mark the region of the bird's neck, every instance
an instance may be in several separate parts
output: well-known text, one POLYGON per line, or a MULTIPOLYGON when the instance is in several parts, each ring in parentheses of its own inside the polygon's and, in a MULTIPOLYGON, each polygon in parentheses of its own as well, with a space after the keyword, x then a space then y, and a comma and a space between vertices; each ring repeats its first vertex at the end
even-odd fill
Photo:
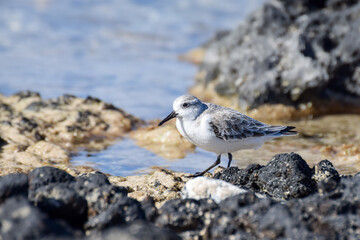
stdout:
POLYGON ((208 110, 208 106, 206 104, 202 103, 200 106, 200 108, 196 115, 195 114, 195 118, 192 120, 196 120, 207 108, 208 110))

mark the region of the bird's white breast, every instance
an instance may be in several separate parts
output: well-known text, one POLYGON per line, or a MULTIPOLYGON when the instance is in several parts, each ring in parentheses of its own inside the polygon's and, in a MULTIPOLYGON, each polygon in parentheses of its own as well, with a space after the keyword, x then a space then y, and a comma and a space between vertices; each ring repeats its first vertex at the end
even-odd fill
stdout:
POLYGON ((217 137, 214 132, 209 123, 210 119, 204 116, 199 119, 192 121, 185 121, 181 118, 177 118, 176 122, 176 126, 181 135, 186 138, 195 145, 204 149, 208 151, 218 153, 216 154, 229 153, 244 149, 252 149, 260 147, 264 143, 265 139, 260 138, 234 139, 226 141, 217 137))

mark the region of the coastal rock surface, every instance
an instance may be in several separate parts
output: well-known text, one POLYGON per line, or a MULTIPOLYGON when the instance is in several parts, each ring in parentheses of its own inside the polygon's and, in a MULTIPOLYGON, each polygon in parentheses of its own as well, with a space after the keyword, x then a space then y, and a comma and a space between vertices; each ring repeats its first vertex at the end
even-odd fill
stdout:
MULTIPOLYGON (((125 134, 142 121, 114 106, 98 99, 90 97, 84 99, 69 95, 65 95, 55 99, 43 100, 39 94, 35 92, 25 91, 7 97, 0 94, 0 163, 2 167, 0 170, 0 175, 16 172, 27 172, 36 167, 40 167, 46 165, 55 165, 64 169, 73 174, 80 173, 74 168, 70 168, 68 164, 70 157, 70 152, 80 146, 92 149, 100 149, 111 144, 112 140, 125 134)), ((82 168, 82 171, 93 170, 91 169, 82 168)))
POLYGON ((109 177, 100 172, 85 173, 75 177, 60 169, 52 167, 44 167, 36 168, 28 174, 18 173, 0 177, 0 236, 5 239, 22 239, 27 238, 50 239, 157 239, 161 235, 160 239, 334 239, 340 238, 349 239, 360 239, 360 174, 340 176, 329 160, 323 160, 312 168, 297 154, 278 154, 265 166, 252 164, 243 170, 235 167, 220 170, 214 175, 215 179, 207 178, 189 179, 186 174, 162 170, 156 170, 153 176, 134 176, 129 179, 112 176, 109 177), (185 191, 184 186, 186 182, 197 183, 205 180, 210 182, 207 190, 214 190, 213 185, 227 186, 226 196, 221 199, 213 192, 195 191, 181 200, 180 190, 185 191), (237 186, 248 189, 241 192, 237 186), (136 178, 140 179, 135 186, 136 178))
POLYGON ((313 115, 338 112, 360 112, 360 42, 359 38, 360 12, 360 3, 356 1, 338 1, 334 0, 316 1, 294 1, 277 0, 266 2, 262 7, 253 13, 239 26, 233 31, 220 34, 206 44, 204 56, 197 76, 198 84, 202 90, 213 88, 216 95, 234 98, 241 110, 247 110, 267 104, 283 104, 297 108, 307 114, 313 115))

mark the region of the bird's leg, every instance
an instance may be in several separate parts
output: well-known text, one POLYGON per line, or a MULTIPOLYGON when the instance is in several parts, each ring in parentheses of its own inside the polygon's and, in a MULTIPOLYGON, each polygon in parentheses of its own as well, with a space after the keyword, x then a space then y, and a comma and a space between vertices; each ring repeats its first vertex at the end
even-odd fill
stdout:
POLYGON ((193 175, 190 176, 192 177, 196 177, 201 176, 207 172, 211 169, 219 164, 220 164, 221 160, 221 155, 220 153, 217 157, 217 159, 212 165, 202 172, 200 173, 196 173, 193 175))
POLYGON ((231 164, 232 160, 232 154, 230 153, 228 153, 228 164, 227 168, 229 168, 231 164))

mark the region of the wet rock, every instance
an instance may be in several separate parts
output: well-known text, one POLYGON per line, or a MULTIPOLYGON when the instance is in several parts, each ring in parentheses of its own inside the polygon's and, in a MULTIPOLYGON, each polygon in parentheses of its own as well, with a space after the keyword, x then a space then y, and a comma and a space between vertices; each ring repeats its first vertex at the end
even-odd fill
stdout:
POLYGON ((69 183, 59 183, 57 184, 52 184, 41 187, 36 190, 35 196, 32 200, 35 206, 39 207, 42 211, 47 213, 50 217, 63 219, 73 226, 78 228, 82 228, 87 219, 88 209, 87 202, 84 197, 80 196, 73 188, 71 188, 69 183))
POLYGON ((91 235, 89 239, 93 239, 116 240, 120 239, 121 240, 178 240, 182 239, 172 231, 168 229, 160 228, 148 223, 141 221, 137 221, 131 225, 121 227, 111 228, 101 233, 96 233, 91 235))
POLYGON ((159 212, 159 216, 156 220, 156 224, 159 226, 168 228, 180 234, 183 239, 192 239, 196 236, 205 234, 204 230, 207 225, 213 217, 218 208, 218 206, 213 200, 209 199, 193 200, 195 199, 175 199, 167 201, 160 209, 159 212))
POLYGON ((141 207, 140 203, 137 200, 124 196, 108 206, 107 208, 97 215, 93 217, 89 218, 85 225, 85 229, 90 230, 101 230, 111 226, 118 225, 129 224, 137 220, 144 220, 145 216, 144 212, 141 207))
POLYGON ((13 197, 6 200, 0 207, 0 220, 1 224, 0 229, 0 234, 3 239, 54 239, 58 238, 65 239, 74 239, 82 237, 82 233, 79 231, 75 231, 63 222, 54 220, 49 217, 38 209, 34 207, 23 197, 13 197))
POLYGON ((1 177, 0 178, 0 203, 2 203, 6 199, 15 195, 22 195, 27 198, 28 192, 28 177, 26 174, 18 173, 16 174, 11 174, 1 177))
POLYGON ((198 177, 188 181, 185 186, 182 190, 182 198, 187 199, 185 198, 190 198, 198 200, 200 199, 209 198, 213 199, 214 201, 218 203, 223 200, 231 196, 248 191, 235 186, 234 185, 224 181, 216 179, 212 179, 204 177, 198 177))
POLYGON ((36 194, 36 190, 41 187, 48 185, 52 183, 69 183, 74 181, 75 179, 74 177, 64 171, 57 168, 51 167, 42 167, 34 169, 32 172, 29 173, 29 199, 34 199, 34 198, 36 194))
POLYGON ((316 191, 316 182, 312 178, 312 172, 310 168, 304 160, 299 155, 294 153, 288 154, 281 154, 275 155, 273 159, 265 166, 259 170, 258 175, 257 184, 262 192, 268 193, 271 196, 276 198, 285 199, 304 197, 316 191))
POLYGON ((69 95, 65 95, 54 99, 43 100, 39 94, 27 91, 12 95, 7 97, 0 94, 0 107, 1 111, 0 122, 0 139, 5 140, 0 142, 0 148, 2 153, 0 157, 3 165, 3 169, 0 173, 19 172, 29 172, 34 168, 56 163, 60 167, 73 174, 79 175, 79 170, 84 170, 84 168, 69 166, 70 151, 74 151, 79 146, 89 149, 94 149, 101 150, 113 143, 115 138, 122 136, 143 121, 127 113, 126 112, 100 100, 91 97, 84 99, 69 95), (7 147, 10 143, 13 146, 7 147))
POLYGON ((249 16, 238 28, 221 38, 216 39, 204 46, 205 52, 198 76, 198 83, 204 86, 214 86, 217 95, 230 97, 234 95, 242 110, 258 107, 263 104, 275 104, 279 103, 292 106, 305 106, 311 101, 309 108, 317 109, 312 114, 321 114, 332 112, 359 112, 360 86, 359 81, 360 43, 358 32, 360 5, 359 1, 294 1, 281 0, 266 2, 263 6, 249 16))

